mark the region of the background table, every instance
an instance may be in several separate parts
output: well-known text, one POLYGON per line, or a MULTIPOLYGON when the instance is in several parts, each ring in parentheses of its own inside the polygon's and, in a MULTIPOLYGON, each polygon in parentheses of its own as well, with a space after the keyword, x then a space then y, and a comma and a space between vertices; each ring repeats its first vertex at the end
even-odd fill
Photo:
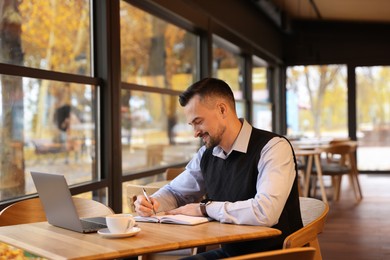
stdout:
POLYGON ((294 151, 295 155, 298 156, 306 157, 306 169, 304 179, 304 196, 309 196, 310 182, 310 178, 312 173, 312 169, 313 157, 316 169, 317 175, 317 179, 319 183, 322 198, 323 202, 328 203, 326 194, 325 187, 323 180, 321 162, 320 158, 322 152, 320 148, 316 148, 314 149, 308 149, 302 150, 298 149, 294 151))

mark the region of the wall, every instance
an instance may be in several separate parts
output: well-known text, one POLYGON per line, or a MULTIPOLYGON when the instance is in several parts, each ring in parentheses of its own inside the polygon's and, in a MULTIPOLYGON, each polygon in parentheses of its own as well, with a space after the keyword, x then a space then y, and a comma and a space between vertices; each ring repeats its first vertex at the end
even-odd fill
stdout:
POLYGON ((390 54, 389 50, 390 44, 390 25, 378 24, 370 23, 372 24, 325 22, 302 22, 295 22, 293 28, 293 33, 285 35, 284 40, 284 56, 283 58, 288 65, 305 64, 333 64, 376 65, 383 65, 390 64, 390 54))

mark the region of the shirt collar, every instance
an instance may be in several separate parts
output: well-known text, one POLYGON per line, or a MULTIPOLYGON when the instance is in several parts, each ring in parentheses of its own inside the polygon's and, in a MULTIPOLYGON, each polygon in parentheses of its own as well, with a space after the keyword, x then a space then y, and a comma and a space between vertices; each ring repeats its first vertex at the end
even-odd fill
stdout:
POLYGON ((248 146, 251 133, 252 129, 252 127, 245 119, 241 119, 239 120, 243 123, 240 131, 232 147, 231 151, 229 151, 227 155, 224 154, 223 149, 219 146, 214 147, 213 151, 213 155, 219 157, 223 159, 226 159, 230 153, 234 150, 239 152, 246 153, 247 151, 248 146))

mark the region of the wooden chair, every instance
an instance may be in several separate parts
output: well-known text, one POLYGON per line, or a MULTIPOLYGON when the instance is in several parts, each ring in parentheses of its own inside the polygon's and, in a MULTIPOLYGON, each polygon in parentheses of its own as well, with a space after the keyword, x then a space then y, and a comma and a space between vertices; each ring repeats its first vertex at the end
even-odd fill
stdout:
MULTIPOLYGON (((19 224, 47 221, 45 213, 39 197, 37 198, 29 199, 14 203, 3 209, 0 213, 0 226, 14 225, 19 224)), ((73 198, 75 205, 80 217, 90 217, 105 216, 114 213, 109 207, 97 201, 82 198, 74 197, 73 198)))
POLYGON ((179 167, 175 168, 167 168, 165 172, 166 176, 166 180, 172 180, 176 177, 181 173, 184 171, 185 167, 179 167))
POLYGON ((300 197, 300 206, 303 223, 304 227, 291 234, 285 238, 283 246, 284 249, 291 248, 303 247, 308 246, 312 247, 316 249, 314 259, 318 260, 322 259, 321 252, 318 239, 318 235, 323 231, 327 215, 329 211, 329 207, 327 203, 317 199, 304 197, 300 197))
MULTIPOLYGON (((14 203, 3 209, 0 213, 0 226, 4 226, 40 222, 47 221, 45 213, 39 197, 37 198, 28 199, 14 203)), ((74 197, 73 198, 74 203, 80 217, 86 218, 91 217, 105 216, 114 213, 111 208, 97 201, 82 198, 74 197)), ((4 244, 0 246, 9 250, 15 251, 22 256, 23 258, 25 254, 23 250, 15 249, 8 245, 4 244)), ((31 254, 27 254, 33 258, 39 258, 31 254)))
POLYGON ((147 185, 140 185, 132 184, 128 184, 126 188, 127 196, 127 201, 130 212, 134 213, 136 212, 135 209, 134 203, 136 200, 138 195, 143 194, 142 189, 144 188, 149 195, 151 195, 159 189, 159 187, 147 185))
MULTIPOLYGON (((332 180, 333 192, 333 198, 335 201, 339 200, 341 188, 341 181, 343 175, 349 175, 350 181, 356 197, 357 201, 359 201, 363 198, 358 177, 358 173, 356 163, 355 155, 357 147, 357 142, 351 141, 346 141, 344 142, 338 142, 322 149, 324 154, 326 154, 326 158, 323 160, 321 165, 322 169, 322 176, 327 176, 325 175, 331 176, 332 180)), ((312 171, 316 174, 316 168, 312 171)))
POLYGON ((311 247, 303 247, 299 248, 295 248, 276 250, 269 251, 249 254, 235 257, 226 258, 224 259, 235 260, 245 260, 249 259, 270 260, 313 260, 315 255, 316 249, 311 247))
POLYGON ((3 209, 0 213, 0 226, 4 226, 20 224, 38 222, 46 221, 45 211, 44 213, 43 207, 39 198, 32 198, 34 199, 29 199, 14 203, 3 209))

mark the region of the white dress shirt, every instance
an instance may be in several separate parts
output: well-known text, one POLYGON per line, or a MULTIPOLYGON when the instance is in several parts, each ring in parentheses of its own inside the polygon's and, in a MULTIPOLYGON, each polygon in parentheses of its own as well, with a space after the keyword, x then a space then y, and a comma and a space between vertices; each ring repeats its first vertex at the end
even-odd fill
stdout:
MULTIPOLYGON (((291 148, 288 142, 284 138, 274 137, 262 148, 260 159, 258 163, 258 174, 256 186, 257 193, 254 197, 247 200, 234 202, 222 201, 214 201, 208 205, 206 209, 209 216, 218 221, 225 223, 255 225, 271 227, 277 223, 291 190, 295 177, 295 167, 291 148)), ((187 165, 183 173, 181 174, 153 195, 160 203, 160 207, 158 211, 166 211, 190 203, 197 202, 205 193, 205 186, 203 177, 200 167, 200 162, 206 147, 202 146, 187 165)), ((213 150, 213 155, 226 160, 233 149, 246 154, 252 129, 252 126, 245 120, 241 120, 243 125, 231 151, 226 156, 220 146, 216 146, 213 150)))

